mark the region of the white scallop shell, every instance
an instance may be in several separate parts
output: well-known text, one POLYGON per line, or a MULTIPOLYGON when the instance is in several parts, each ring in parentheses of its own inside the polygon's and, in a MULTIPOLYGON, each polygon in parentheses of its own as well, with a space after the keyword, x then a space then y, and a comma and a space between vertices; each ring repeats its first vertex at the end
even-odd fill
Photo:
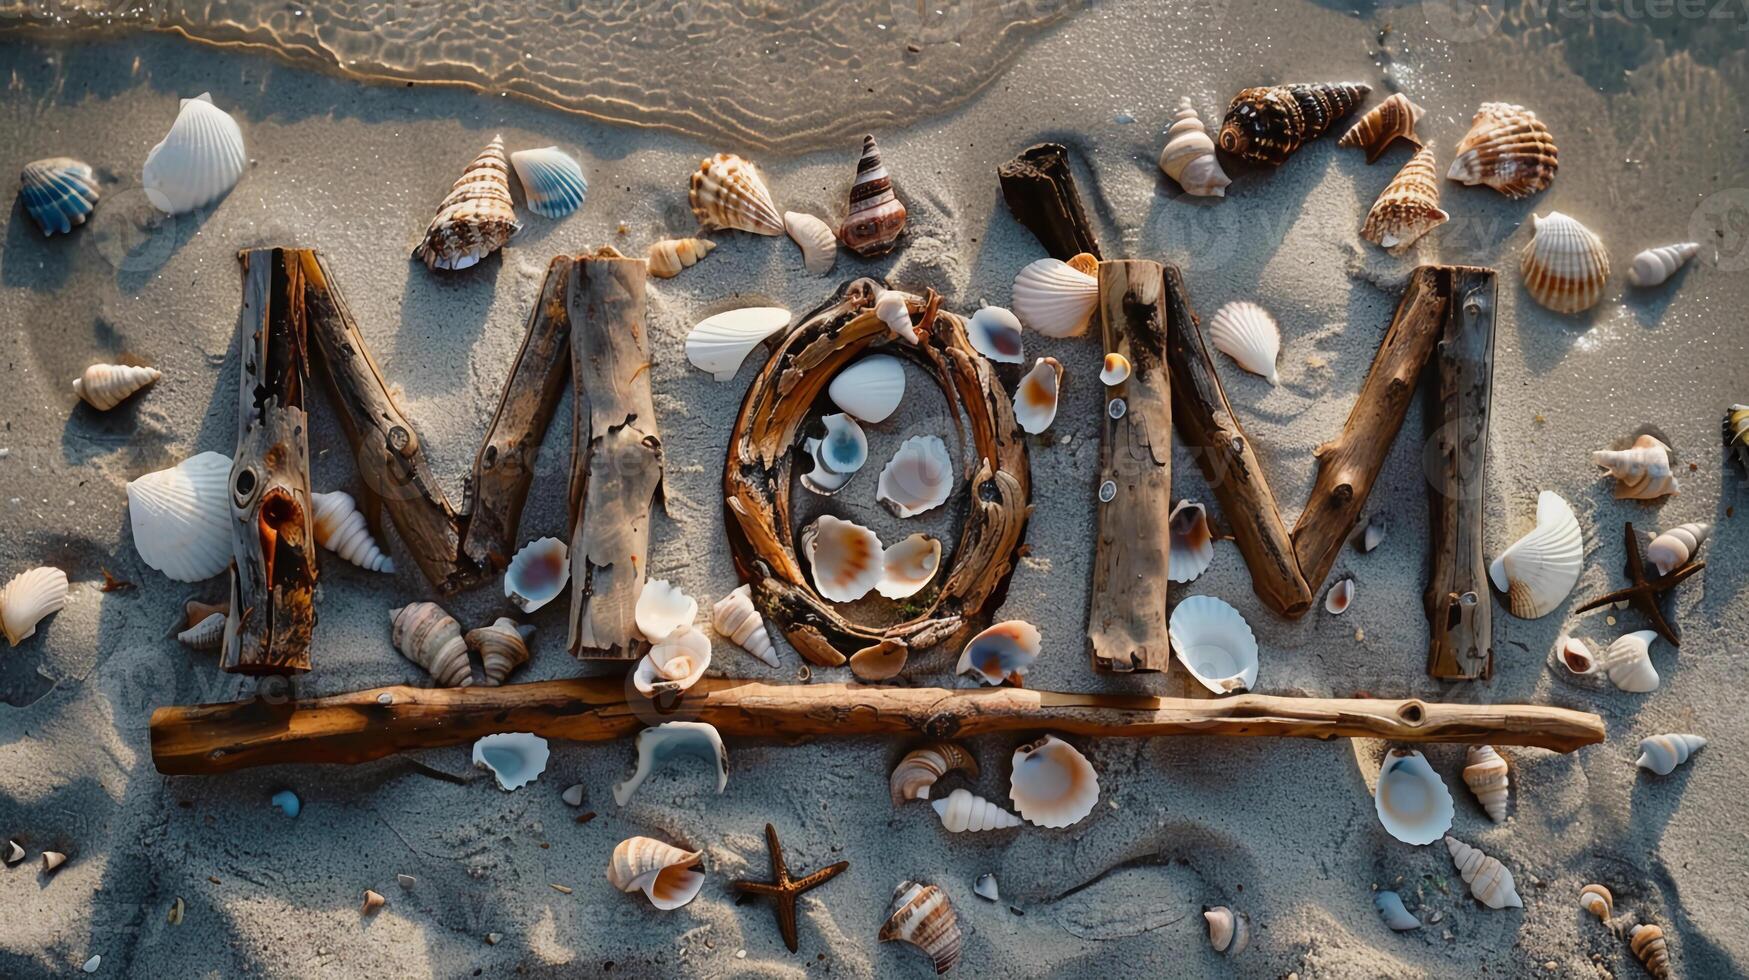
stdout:
POLYGON ((34 634, 36 626, 41 620, 65 607, 68 600, 68 580, 66 574, 58 568, 43 566, 26 570, 13 577, 0 591, 0 622, 10 646, 16 647, 20 642, 34 634))
POLYGON ((877 484, 877 501, 899 518, 909 518, 928 511, 944 503, 950 495, 954 484, 953 462, 945 443, 935 435, 924 435, 907 438, 882 469, 877 484))
POLYGON ((1647 249, 1634 256, 1628 274, 1628 280, 1633 286, 1645 288, 1661 285, 1674 275, 1677 270, 1697 255, 1700 247, 1698 243, 1689 242, 1666 245, 1647 249))
POLYGON ((1225 953, 1229 956, 1238 956, 1249 944, 1250 920, 1247 914, 1235 911, 1223 905, 1211 908, 1205 908, 1203 915, 1209 930, 1210 945, 1217 953, 1225 953))
POLYGON ((1408 911, 1399 893, 1388 890, 1381 890, 1374 896, 1374 904, 1388 927, 1395 931, 1406 931, 1421 928, 1422 922, 1408 911))
POLYGON ((1097 773, 1085 757, 1073 746, 1052 735, 1019 747, 1013 755, 1010 799, 1021 816, 1034 825, 1050 828, 1063 828, 1077 823, 1091 812, 1099 797, 1099 783, 1097 773))
POLYGON ((472 759, 474 766, 491 770, 501 790, 513 791, 535 780, 545 769, 550 754, 546 739, 530 733, 515 732, 489 735, 476 741, 473 746, 472 759))
POLYGON ((878 290, 875 296, 873 311, 888 327, 895 335, 914 345, 920 342, 909 308, 909 301, 904 293, 894 290, 878 290))
POLYGON ((711 662, 712 644, 703 632, 689 626, 676 631, 654 643, 649 651, 638 663, 632 674, 634 688, 641 694, 648 697, 687 690, 703 677, 711 662))
POLYGON ((1680 525, 1655 536, 1647 547, 1645 554, 1646 559, 1652 563, 1660 575, 1667 574, 1684 564, 1695 555, 1702 543, 1706 541, 1710 533, 1711 525, 1703 522, 1692 522, 1680 525))
POLYGON ((1009 620, 994 624, 974 636, 963 648, 955 668, 957 675, 974 674, 984 685, 1000 685, 1004 680, 1016 681, 1026 674, 1040 653, 1042 638, 1037 627, 1022 620, 1009 620))
POLYGON ((1177 583, 1192 582, 1203 573, 1211 563, 1214 555, 1213 537, 1203 504, 1182 499, 1172 510, 1169 516, 1169 581, 1177 583))
POLYGON ((1020 826, 1022 822, 1018 816, 990 801, 963 788, 956 788, 947 797, 931 801, 931 805, 940 817, 944 829, 952 833, 975 832, 1004 829, 1020 826))
POLYGON ((1590 455, 1593 463, 1604 469, 1616 480, 1615 495, 1617 499, 1651 500, 1681 492, 1679 484, 1673 474, 1667 446, 1651 434, 1640 434, 1629 449, 1595 451, 1590 455))
POLYGON ((1168 131, 1168 138, 1158 160, 1159 168, 1191 195, 1225 197, 1224 188, 1232 182, 1224 172, 1216 156, 1214 143, 1188 98, 1182 100, 1168 131))
POLYGON ((882 576, 883 546, 875 532, 861 525, 828 515, 823 515, 805 529, 802 536, 803 551, 812 568, 812 575, 816 591, 826 599, 836 602, 851 602, 860 599, 879 584, 882 576))
POLYGON ((669 911, 684 906, 696 897, 706 879, 703 873, 692 869, 700 862, 701 852, 685 850, 647 837, 638 836, 622 841, 614 850, 607 872, 609 883, 622 892, 642 891, 653 906, 662 911, 669 911))
POLYGON ((902 401, 906 384, 903 366, 898 359, 890 355, 878 354, 864 357, 840 371, 828 384, 828 394, 833 403, 842 411, 864 422, 878 423, 889 417, 902 401))
POLYGON ((836 234, 826 222, 812 214, 792 211, 783 213, 785 230, 802 251, 805 269, 813 275, 825 275, 834 267, 838 243, 836 234))
POLYGON ((319 544, 351 563, 371 571, 393 573, 395 569, 393 562, 380 548, 371 535, 363 514, 357 510, 355 499, 343 490, 326 493, 312 493, 312 523, 315 536, 319 544))
POLYGON ((934 577, 940 568, 941 542, 933 536, 920 532, 911 535, 897 543, 884 549, 882 578, 875 590, 885 598, 896 599, 906 598, 922 590, 934 577))
POLYGON ((732 380, 749 353, 768 337, 782 330, 790 324, 791 316, 788 310, 774 307, 749 307, 716 314, 703 320, 690 331, 685 342, 686 355, 692 365, 711 374, 719 382, 732 380))
POLYGON ((698 611, 698 602, 664 579, 650 579, 645 582, 635 603, 634 618, 637 628, 647 642, 656 643, 678 631, 692 626, 698 611))
POLYGON ((1042 258, 1027 265, 1014 279, 1011 297, 1011 309, 1026 327, 1046 336, 1059 338, 1080 335, 1086 330, 1097 302, 1098 280, 1058 259, 1042 258))
POLYGON ((94 170, 82 161, 62 157, 39 160, 26 165, 21 172, 20 200, 24 208, 43 230, 45 237, 70 232, 73 227, 83 224, 99 199, 100 193, 94 170))
POLYGON ((1053 422, 1058 407, 1063 371, 1061 364, 1053 357, 1041 357, 1035 361, 1033 368, 1021 378, 1017 386, 1013 402, 1015 418, 1025 432, 1036 435, 1045 431, 1053 422))
POLYGON ((142 172, 142 187, 149 201, 160 210, 175 215, 193 211, 221 198, 235 186, 246 168, 247 160, 242 134, 234 118, 214 105, 208 92, 194 98, 182 100, 179 114, 168 134, 149 153, 142 172))
POLYGON ((985 306, 976 311, 966 322, 967 339, 977 351, 991 361, 1002 363, 1024 363, 1021 321, 1011 311, 998 307, 985 306))
POLYGON ((1280 333, 1275 320, 1259 305, 1245 300, 1227 303, 1216 312, 1210 322, 1209 337, 1215 347, 1232 358, 1245 370, 1263 377, 1272 385, 1279 384, 1276 363, 1280 346, 1280 333))
POLYGON ((510 154, 510 161, 523 188, 526 208, 536 214, 553 219, 562 218, 581 207, 589 188, 578 161, 555 145, 543 148, 518 151, 510 154))
POLYGON ((132 395, 159 380, 161 373, 152 367, 100 363, 88 366, 79 378, 72 382, 74 393, 92 407, 100 411, 106 411, 115 407, 132 395))
POLYGON ((1462 778, 1492 821, 1499 822, 1505 819, 1510 793, 1509 767, 1505 759, 1490 745, 1470 745, 1466 753, 1466 764, 1462 772, 1462 778))
POLYGON ((1109 387, 1119 385, 1128 379, 1132 372, 1132 366, 1129 360, 1122 354, 1114 352, 1105 355, 1100 376, 1101 383, 1109 387))
POLYGON ((1593 306, 1601 299, 1610 268, 1607 251, 1598 236, 1576 220, 1555 210, 1546 216, 1533 216, 1534 235, 1522 253, 1521 273, 1527 291, 1538 304, 1559 313, 1578 313, 1593 306))
POLYGON ((1658 634, 1650 629, 1627 633, 1618 638, 1597 657, 1596 669, 1601 669, 1618 689, 1632 693, 1648 693, 1657 689, 1661 681, 1649 655, 1650 644, 1658 638, 1658 634))
POLYGON ((720 795, 725 791, 727 779, 727 763, 726 748, 715 726, 701 722, 674 721, 641 730, 636 739, 637 763, 634 775, 613 787, 613 793, 617 805, 624 806, 645 780, 656 770, 672 759, 688 756, 704 759, 714 764, 716 773, 716 792, 720 795))
POLYGON ((1223 694, 1247 691, 1255 685, 1258 669, 1258 646, 1252 630, 1236 608, 1213 596, 1199 595, 1186 598, 1173 610, 1169 622, 1169 638, 1172 649, 1194 678, 1211 692, 1223 694))
POLYGON ((1523 907, 1522 900, 1516 891, 1513 875, 1499 861, 1448 835, 1445 840, 1454 863, 1465 882, 1469 884, 1472 895, 1489 908, 1523 907))
POLYGON ((1660 775, 1668 775, 1708 743, 1706 738, 1694 734, 1670 733, 1643 738, 1639 744, 1641 752, 1636 764, 1640 767, 1660 775))
POLYGON ((1489 571, 1494 586, 1508 597, 1507 605, 1513 615, 1528 619, 1539 618, 1554 610, 1571 591, 1583 569, 1583 539, 1577 519, 1571 508, 1559 494, 1545 490, 1538 495, 1537 526, 1511 546, 1491 563, 1489 571))
POLYGON ((765 622, 751 599, 751 585, 743 584, 713 605, 712 628, 720 635, 730 640, 772 668, 780 665, 765 622))
POLYGON ((529 542, 518 551, 505 571, 504 596, 525 613, 535 612, 563 592, 570 576, 568 548, 564 541, 553 537, 544 537, 529 542))
POLYGON ((211 451, 200 453, 171 468, 143 475, 127 484, 130 522, 136 548, 145 563, 172 579, 185 582, 200 581, 223 572, 232 561, 230 485, 231 458, 211 451))

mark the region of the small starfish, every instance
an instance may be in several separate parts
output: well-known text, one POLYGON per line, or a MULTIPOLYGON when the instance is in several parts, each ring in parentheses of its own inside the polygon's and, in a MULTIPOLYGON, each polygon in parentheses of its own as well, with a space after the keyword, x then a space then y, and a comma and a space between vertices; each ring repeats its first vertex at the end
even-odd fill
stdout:
POLYGON ((780 932, 788 949, 793 953, 798 950, 797 927, 797 901, 802 894, 828 881, 849 867, 848 861, 840 861, 798 879, 791 879, 774 827, 768 823, 765 829, 775 882, 736 880, 731 885, 737 890, 748 894, 768 896, 774 899, 780 932))
POLYGON ((1690 561, 1669 573, 1647 578, 1639 537, 1629 521, 1625 526, 1627 572, 1632 582, 1628 587, 1607 593, 1575 609, 1576 614, 1618 602, 1626 601, 1650 620, 1653 629, 1673 646, 1680 646, 1680 631, 1665 615, 1661 607, 1661 601, 1665 593, 1705 567, 1705 561, 1690 561))

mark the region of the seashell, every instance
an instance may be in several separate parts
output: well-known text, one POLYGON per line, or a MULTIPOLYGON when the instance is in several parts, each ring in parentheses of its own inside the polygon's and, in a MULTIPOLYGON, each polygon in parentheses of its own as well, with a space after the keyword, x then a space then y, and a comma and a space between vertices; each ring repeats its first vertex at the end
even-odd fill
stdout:
POLYGON ((950 771, 958 770, 966 772, 971 779, 979 775, 979 765, 971 753, 959 744, 951 742, 933 742, 908 752, 890 775, 889 785, 892 802, 895 808, 912 799, 930 800, 931 787, 943 776, 950 771))
POLYGON ((1558 211, 1552 211, 1546 216, 1533 216, 1534 235, 1522 252, 1521 273, 1526 290, 1537 303, 1557 313, 1577 313, 1592 307, 1601 299, 1610 268, 1607 251, 1599 238, 1578 221, 1558 211))
MULTIPOLYGON (((466 646, 479 654, 485 677, 484 686, 499 686, 512 671, 529 660, 528 639, 535 630, 534 624, 519 624, 507 617, 499 617, 490 625, 468 631, 464 636, 466 646)), ((460 687, 472 686, 472 676, 462 681, 460 687)))
POLYGON ((523 188, 525 204, 529 211, 549 219, 562 218, 578 209, 583 203, 588 189, 586 180, 578 161, 555 145, 543 148, 518 151, 510 155, 509 159, 523 188))
POLYGON ((1339 615, 1346 612, 1352 605, 1355 589, 1354 580, 1350 578, 1344 578, 1336 583, 1326 595, 1325 606, 1327 612, 1333 615, 1339 615))
POLYGON ((1700 247, 1698 243, 1689 242, 1660 246, 1647 249, 1635 255, 1627 275, 1629 283, 1634 286, 1645 288, 1661 285, 1673 276, 1678 269, 1697 255, 1700 247))
POLYGON ((549 756, 548 744, 545 739, 530 733, 514 732, 489 735, 477 740, 473 745, 472 761, 474 766, 490 770, 503 791, 513 791, 535 780, 545 769, 549 756))
POLYGON ((1211 563, 1214 555, 1213 534, 1207 519, 1206 509, 1201 503, 1181 500, 1169 513, 1169 580, 1176 583, 1192 582, 1203 573, 1211 563))
POLYGON ((1387 532, 1387 524, 1383 514, 1373 514, 1362 533, 1360 547, 1363 552, 1369 553, 1377 548, 1381 543, 1387 532))
POLYGON ((980 897, 992 902, 1000 901, 1000 895, 996 877, 991 873, 986 873, 979 876, 974 886, 974 893, 980 897))
POLYGON ((196 624, 178 632, 175 637, 179 642, 193 650, 208 652, 216 650, 222 645, 227 618, 225 613, 214 612, 208 615, 196 624))
POLYGON ((516 219, 508 182, 509 168, 501 136, 496 137, 469 165, 444 199, 413 254, 431 269, 465 270, 505 245, 521 226, 516 219))
POLYGON ((1029 822, 1045 828, 1063 828, 1077 823, 1091 812, 1100 797, 1097 773, 1085 757, 1073 746, 1050 734, 1038 740, 1019 747, 1013 754, 1010 788, 1010 798, 1019 814, 1029 822))
POLYGON ((878 593, 889 599, 901 599, 910 597, 920 591, 932 580, 939 569, 942 547, 939 539, 924 533, 916 533, 883 550, 883 577, 876 587, 878 593))
POLYGON ((1660 776, 1667 776, 1707 744, 1707 739, 1696 734, 1670 733, 1643 738, 1639 744, 1641 754, 1636 763, 1640 768, 1649 770, 1660 776))
POLYGON ((1594 451, 1591 455, 1592 462, 1609 473, 1618 482, 1614 492, 1617 499, 1650 500, 1680 492, 1679 484, 1673 474, 1668 447, 1660 440, 1649 434, 1640 434, 1629 449, 1594 451))
POLYGON ((44 873, 52 872, 64 864, 68 859, 67 855, 61 852, 53 851, 44 851, 42 855, 42 869, 44 873))
POLYGON ((1005 308, 986 306, 976 311, 965 324, 969 341, 978 352, 993 362, 1018 364, 1023 363, 1022 324, 1016 315, 1005 308))
POLYGON ((682 629, 691 628, 699 610, 697 602, 664 579, 650 579, 644 583, 634 606, 634 620, 639 631, 646 641, 655 643, 682 629))
POLYGON ((1166 175, 1178 183, 1186 193, 1198 196, 1225 197, 1225 189, 1231 182, 1216 159, 1214 143, 1192 105, 1190 98, 1182 98, 1167 134, 1167 140, 1158 160, 1159 167, 1166 175))
POLYGON ((1026 327, 1046 336, 1058 338, 1082 335, 1087 328, 1097 303, 1098 281, 1096 276, 1055 258, 1041 258, 1025 266, 1014 279, 1011 295, 1011 309, 1026 327))
POLYGON ((957 914, 947 894, 934 885, 900 881, 889 907, 889 916, 877 935, 880 942, 900 941, 914 946, 930 957, 938 975, 945 973, 957 963, 961 955, 962 935, 957 922, 957 914))
POLYGON ((607 872, 608 881, 621 892, 641 891, 658 910, 669 911, 684 906, 695 898, 706 879, 703 873, 693 869, 701 862, 702 852, 689 851, 646 837, 636 836, 622 841, 614 850, 607 872))
POLYGON ((1395 140, 1401 138, 1420 148, 1424 145, 1414 131, 1425 111, 1400 92, 1392 95, 1363 115, 1338 141, 1338 147, 1360 148, 1366 151, 1368 165, 1375 162, 1395 140))
POLYGON ((743 584, 714 604, 712 614, 712 629, 771 667, 779 666, 774 646, 764 620, 752 602, 750 584, 743 584))
POLYGON ((828 385, 828 394, 832 402, 842 411, 863 422, 878 423, 889 417, 902 401, 906 385, 903 365, 892 355, 877 354, 864 357, 839 372, 828 385))
POLYGON ((1449 215, 1439 207, 1439 187, 1433 148, 1423 146, 1403 167, 1381 193, 1369 212, 1360 235, 1397 255, 1404 252, 1425 234, 1449 219, 1449 215))
POLYGON ((1179 603, 1172 613, 1169 622, 1169 642, 1174 652, 1196 680, 1212 692, 1222 694, 1247 691, 1255 684, 1258 667, 1258 647, 1252 630, 1237 609, 1214 596, 1191 596, 1179 603))
POLYGON ((42 619, 64 608, 67 603, 69 584, 66 574, 58 568, 41 566, 20 573, 8 581, 0 591, 0 622, 10 646, 15 647, 26 638, 34 635, 36 626, 42 619))
POLYGON ((566 788, 561 794, 562 803, 574 807, 581 806, 584 799, 585 787, 579 783, 566 788))
POLYGON ((1070 257, 1066 262, 1070 268, 1087 276, 1097 278, 1100 260, 1092 254, 1083 252, 1070 257))
POLYGON ((1131 365, 1128 359, 1121 354, 1113 352, 1105 355, 1100 376, 1101 383, 1109 387, 1121 384, 1131 376, 1131 365))
POLYGON ((1523 907, 1523 903, 1516 890, 1512 874, 1497 860, 1453 837, 1446 835, 1445 840, 1455 865, 1464 881, 1469 884, 1472 895, 1489 908, 1523 907))
POLYGON ((775 307, 747 307, 716 314, 698 323, 688 334, 685 343, 686 357, 695 368, 711 373, 718 382, 732 380, 749 353, 767 338, 788 326, 792 317, 788 310, 775 307))
POLYGON ((169 132, 148 154, 142 170, 142 187, 149 201, 158 209, 174 216, 201 208, 226 195, 242 177, 247 161, 242 134, 234 118, 214 105, 209 92, 181 101, 179 113, 169 132))
POLYGON ((1708 538, 1712 525, 1704 522, 1692 522, 1683 524, 1655 536, 1646 549, 1645 556, 1656 568, 1660 575, 1668 574, 1689 561, 1708 538))
POLYGON ((762 235, 776 236, 784 233, 784 225, 761 175, 751 163, 734 154, 719 153, 702 161, 700 167, 691 176, 689 198, 692 211, 705 229, 736 229, 762 235))
POLYGON ((877 483, 877 501, 899 518, 909 518, 928 511, 942 504, 948 499, 954 484, 953 462, 944 441, 933 435, 907 437, 883 468, 877 483))
POLYGON ((868 449, 866 435, 852 417, 844 412, 822 417, 826 432, 824 439, 807 439, 806 446, 812 455, 814 466, 812 471, 802 477, 803 484, 814 492, 828 495, 842 488, 867 461, 868 449))
POLYGON ((1009 620, 994 624, 974 636, 963 648, 955 668, 956 675, 975 674, 984 685, 998 685, 1006 680, 1018 685, 1040 653, 1041 636, 1037 627, 1022 620, 1009 620))
POLYGON ((655 642, 633 671, 633 685, 643 696, 650 697, 687 690, 703 677, 711 662, 712 646, 708 637, 701 631, 688 626, 674 632, 655 642))
POLYGON ((849 192, 848 214, 838 236, 846 246, 865 258, 881 256, 892 250, 906 223, 907 213, 903 203, 899 201, 873 135, 865 135, 854 179, 849 192))
POLYGON ((391 642, 406 658, 424 668, 441 687, 465 686, 472 680, 467 646, 458 623, 434 602, 417 602, 391 610, 391 642))
POLYGON ((1205 907, 1203 914, 1209 930, 1210 943, 1216 952, 1223 952, 1230 956, 1237 956, 1248 946, 1250 926, 1248 914, 1237 913, 1225 906, 1205 907))
POLYGON ((364 516, 357 508, 354 498, 343 490, 326 493, 311 493, 314 535, 321 545, 347 561, 369 571, 392 573, 396 570, 393 562, 380 548, 371 535, 364 516))
POLYGON ((296 818, 301 811, 301 801, 295 792, 287 789, 276 792, 270 799, 270 805, 281 810, 284 815, 289 818, 296 818))
POLYGON ((875 313, 895 335, 914 345, 920 342, 909 308, 909 304, 905 294, 899 291, 883 289, 876 291, 873 308, 875 313))
POLYGON ((1722 429, 1726 448, 1735 452, 1739 465, 1749 474, 1749 405, 1734 404, 1725 412, 1722 429))
POLYGON ((127 483, 130 523, 135 545, 144 563, 174 580, 186 582, 201 581, 223 572, 232 561, 231 514, 229 487, 232 460, 224 454, 210 451, 197 454, 174 467, 144 475, 127 483))
POLYGON ((944 828, 951 833, 976 832, 1005 829, 1020 826, 1022 822, 1018 816, 983 798, 974 794, 963 788, 956 788, 945 798, 932 801, 931 805, 939 815, 944 828))
POLYGON ((15 840, 8 839, 7 847, 3 862, 8 866, 15 865, 24 860, 26 853, 22 846, 15 840))
POLYGON ((1426 845, 1440 839, 1451 827, 1454 814, 1453 801, 1442 780, 1419 751, 1396 749, 1388 753, 1379 773, 1375 793, 1375 808, 1381 824, 1395 839, 1417 846, 1426 845))
POLYGON ((801 250, 805 269, 815 275, 823 275, 831 271, 835 263, 838 237, 826 222, 812 214, 800 212, 785 212, 783 217, 785 230, 801 250))
POLYGON ((1241 159, 1278 167, 1305 143, 1325 133, 1339 120, 1355 110, 1372 88, 1364 83, 1316 83, 1247 88, 1235 95, 1224 118, 1218 139, 1220 149, 1241 159))
POLYGON ((714 764, 716 771, 716 792, 719 796, 725 791, 727 780, 727 751, 715 726, 701 722, 674 721, 641 730, 636 739, 638 758, 635 773, 628 779, 615 785, 613 791, 616 804, 623 807, 649 775, 673 759, 688 756, 704 759, 714 764))
POLYGON ((1579 897, 1580 907, 1596 917, 1608 925, 1613 917, 1613 895, 1607 887, 1599 884, 1588 884, 1582 888, 1579 897))
POLYGON ((40 160, 27 164, 21 172, 20 200, 25 210, 42 229, 45 236, 70 232, 72 228, 85 222, 100 198, 100 189, 93 169, 82 161, 61 157, 40 160))
POLYGON ((1639 924, 1634 926, 1629 935, 1630 948, 1649 974, 1656 980, 1668 980, 1672 975, 1667 942, 1662 929, 1658 926, 1649 924, 1639 924))
POLYGON ((371 915, 386 904, 386 898, 373 890, 366 889, 363 894, 363 898, 360 911, 361 915, 371 915))
POLYGON ((141 366, 106 364, 94 364, 87 367, 80 378, 74 380, 72 386, 76 395, 92 407, 100 411, 112 409, 133 394, 151 385, 162 376, 157 369, 141 366))
POLYGON ((1579 639, 1563 634, 1558 638, 1555 649, 1555 654, 1565 668, 1576 677, 1594 674, 1599 668, 1596 658, 1585 642, 1579 639))
POLYGON ((875 532, 861 525, 828 515, 823 515, 805 529, 802 536, 803 551, 811 566, 815 588, 823 598, 836 602, 852 602, 863 597, 879 583, 882 575, 883 546, 875 532))
POLYGON ((701 238, 662 239, 648 248, 648 266, 649 274, 658 278, 671 278, 698 262, 717 246, 714 241, 701 238))
POLYGON ((1504 103, 1484 103, 1473 118, 1470 130, 1457 146, 1456 155, 1447 173, 1448 178, 1470 185, 1484 184, 1511 198, 1520 199, 1545 189, 1551 184, 1558 167, 1558 150, 1548 129, 1533 112, 1521 106, 1504 103))
POLYGON ((504 595, 524 613, 533 613, 562 593, 571 576, 568 546, 559 538, 543 537, 526 543, 513 557, 505 572, 504 595))
POLYGON ((1462 772, 1463 779, 1493 822, 1504 821, 1509 797, 1510 781, 1507 761, 1490 745, 1472 745, 1467 750, 1465 767, 1462 772))
POLYGON ((1231 357, 1241 368, 1265 378, 1272 385, 1278 384, 1276 361, 1280 346, 1280 334, 1276 322, 1262 307, 1247 301, 1235 301, 1227 304, 1218 310, 1210 321, 1210 338, 1216 348, 1231 357))
POLYGON ((1626 634, 1615 641, 1601 654, 1596 666, 1604 671, 1615 686, 1622 690, 1634 693, 1646 693, 1656 690, 1659 685, 1659 676, 1649 658, 1649 645, 1659 636, 1655 631, 1643 630, 1626 634))
POLYGON ((1053 421, 1056 413, 1063 372, 1062 365, 1054 357, 1041 357, 1035 361, 1033 368, 1019 380, 1014 397, 1014 413, 1016 420, 1025 432, 1036 435, 1045 431, 1053 421))
POLYGON ((1507 605, 1512 614, 1521 618, 1532 619, 1548 614, 1565 599, 1575 584, 1583 568, 1583 541, 1578 522, 1570 506, 1556 492, 1544 490, 1538 495, 1537 526, 1491 562, 1489 573, 1494 587, 1507 596, 1507 605))
POLYGON ((1408 911, 1400 895, 1396 891, 1383 890, 1375 895, 1374 904, 1389 928, 1395 931, 1407 931, 1421 928, 1422 922, 1408 911))

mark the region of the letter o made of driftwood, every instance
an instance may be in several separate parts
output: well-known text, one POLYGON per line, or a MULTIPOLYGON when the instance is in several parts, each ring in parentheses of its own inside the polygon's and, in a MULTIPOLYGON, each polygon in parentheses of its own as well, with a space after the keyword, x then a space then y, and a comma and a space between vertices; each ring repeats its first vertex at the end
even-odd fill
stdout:
POLYGON ((988 621, 1001 604, 1021 548, 1030 511, 1030 481, 1024 437, 1014 419, 1012 404, 991 363, 970 346, 963 319, 939 308, 939 295, 906 296, 920 342, 914 345, 896 337, 872 310, 878 284, 867 278, 852 281, 783 338, 753 382, 740 409, 727 454, 724 476, 725 523, 738 575, 751 584, 755 604, 809 662, 822 666, 850 665, 864 679, 885 679, 912 653, 948 643, 954 649, 988 621), (833 376, 865 354, 878 352, 908 359, 930 373, 949 404, 961 447, 971 446, 971 462, 961 471, 962 528, 933 584, 916 598, 923 608, 909 620, 890 626, 868 626, 850 620, 814 589, 795 550, 790 503, 794 450, 803 425, 833 376))

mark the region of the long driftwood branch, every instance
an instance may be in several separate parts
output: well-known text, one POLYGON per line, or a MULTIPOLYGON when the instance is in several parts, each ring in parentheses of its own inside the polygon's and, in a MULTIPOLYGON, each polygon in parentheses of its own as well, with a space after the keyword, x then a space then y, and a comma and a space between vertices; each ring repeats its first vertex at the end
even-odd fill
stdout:
POLYGON ((315 618, 313 596, 317 577, 316 546, 313 529, 304 392, 309 373, 303 278, 298 268, 283 261, 280 249, 263 249, 240 254, 244 272, 242 311, 237 328, 241 361, 238 406, 238 437, 230 479, 234 558, 230 576, 230 605, 223 640, 222 668, 231 672, 260 675, 299 673, 310 669, 309 648, 315 618))
POLYGON ((1067 149, 1058 143, 1041 143, 1028 148, 998 168, 998 177, 1005 201, 1017 220, 1035 235, 1053 258, 1065 260, 1083 252, 1100 257, 1097 237, 1089 222, 1072 173, 1067 149))
POLYGON ((1128 379, 1106 388, 1099 473, 1096 486, 1097 530, 1087 630, 1095 667, 1123 671, 1165 671, 1171 660, 1166 614, 1169 573, 1172 408, 1170 379, 1165 356, 1167 323, 1162 265, 1148 260, 1101 261, 1098 268, 1098 314, 1105 351, 1123 356, 1131 365, 1128 379))
POLYGON ((1450 297, 1436 351, 1437 376, 1427 389, 1429 531, 1433 554, 1424 605, 1430 628, 1428 672, 1437 679, 1477 679, 1491 675, 1491 605, 1483 553, 1486 468, 1493 360, 1495 277, 1491 270, 1460 268, 1441 271, 1450 277, 1450 297))
POLYGON ((1483 743, 1534 746, 1565 752, 1604 741, 1604 723, 1594 714, 1549 706, 1445 704, 1411 700, 1295 698, 1247 694, 1217 699, 1062 693, 1014 688, 906 688, 835 684, 775 685, 745 680, 706 678, 685 693, 669 714, 660 714, 617 677, 567 679, 498 687, 440 688, 388 687, 293 703, 242 702, 156 709, 149 724, 154 763, 164 774, 215 774, 264 765, 294 763, 358 763, 408 750, 459 744, 496 732, 521 731, 556 739, 599 741, 623 738, 664 720, 694 720, 712 724, 724 735, 777 738, 887 736, 942 738, 1047 730, 1081 736, 1130 737, 1193 735, 1378 738, 1407 742, 1483 743))
POLYGON ((1221 508, 1221 512, 1249 568, 1255 593, 1271 608, 1284 616, 1298 617, 1311 608, 1312 594, 1297 562, 1292 541, 1249 437, 1233 412, 1222 387, 1202 331, 1190 306, 1179 270, 1168 266, 1164 276, 1173 417, 1179 433, 1194 454, 1221 508))

